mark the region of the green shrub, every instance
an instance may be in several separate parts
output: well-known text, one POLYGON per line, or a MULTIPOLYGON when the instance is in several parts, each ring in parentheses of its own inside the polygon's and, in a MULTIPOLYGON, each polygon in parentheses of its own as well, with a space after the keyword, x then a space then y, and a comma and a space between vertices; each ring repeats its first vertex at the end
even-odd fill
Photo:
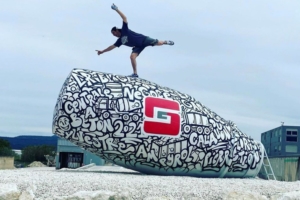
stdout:
POLYGON ((46 145, 41 145, 39 146, 30 146, 26 147, 22 150, 21 161, 26 162, 31 162, 35 161, 46 162, 46 159, 44 155, 54 155, 55 148, 54 146, 46 145))
POLYGON ((0 156, 14 156, 15 154, 14 150, 13 152, 10 146, 10 143, 7 141, 3 139, 0 139, 0 156))
POLYGON ((0 149, 5 148, 3 147, 11 148, 10 145, 10 143, 6 140, 0 138, 0 149))
POLYGON ((0 156, 5 157, 7 156, 10 157, 14 156, 15 152, 11 149, 7 147, 4 147, 0 148, 0 156))

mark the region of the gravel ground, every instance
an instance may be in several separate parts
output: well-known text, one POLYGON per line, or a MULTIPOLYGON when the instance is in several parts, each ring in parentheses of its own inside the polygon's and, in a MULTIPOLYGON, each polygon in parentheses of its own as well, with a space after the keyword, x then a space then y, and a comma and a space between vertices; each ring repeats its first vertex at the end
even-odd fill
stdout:
POLYGON ((12 188, 15 184, 19 195, 24 191, 28 191, 25 196, 16 199, 65 199, 143 199, 147 200, 170 199, 204 199, 202 200, 224 199, 300 199, 300 181, 294 182, 285 182, 255 178, 240 179, 234 178, 229 179, 207 178, 200 178, 176 176, 161 176, 145 175, 117 166, 95 166, 81 171, 77 170, 57 170, 51 167, 41 167, 25 168, 10 170, 0 170, 0 200, 4 198, 3 193, 8 190, 5 188, 12 188))

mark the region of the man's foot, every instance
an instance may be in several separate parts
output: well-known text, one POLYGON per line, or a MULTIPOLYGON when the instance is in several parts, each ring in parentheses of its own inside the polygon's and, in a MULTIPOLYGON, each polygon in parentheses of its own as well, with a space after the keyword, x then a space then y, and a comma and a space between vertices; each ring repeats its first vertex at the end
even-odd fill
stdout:
POLYGON ((174 43, 175 42, 171 41, 168 40, 163 43, 169 45, 174 45, 174 43))
POLYGON ((130 75, 129 76, 129 77, 133 77, 137 78, 140 77, 136 74, 134 73, 130 75))

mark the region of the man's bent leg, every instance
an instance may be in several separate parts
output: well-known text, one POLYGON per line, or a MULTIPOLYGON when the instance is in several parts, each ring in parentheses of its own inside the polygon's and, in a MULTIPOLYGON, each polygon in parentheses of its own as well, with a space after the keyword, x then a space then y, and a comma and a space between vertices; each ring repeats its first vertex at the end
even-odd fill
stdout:
POLYGON ((154 46, 169 45, 174 45, 174 42, 169 40, 165 40, 165 41, 155 39, 148 37, 147 37, 144 42, 143 45, 146 46, 154 46))
POLYGON ((158 41, 156 45, 156 46, 160 46, 164 44, 165 41, 158 41))
POLYGON ((156 43, 157 46, 164 45, 174 45, 174 42, 169 40, 165 40, 167 41, 158 41, 157 45, 156 43))

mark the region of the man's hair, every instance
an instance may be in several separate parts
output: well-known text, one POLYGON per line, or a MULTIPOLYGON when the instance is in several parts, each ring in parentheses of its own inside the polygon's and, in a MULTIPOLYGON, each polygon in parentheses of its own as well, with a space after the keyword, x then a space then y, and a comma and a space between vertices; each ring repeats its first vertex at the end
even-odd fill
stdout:
POLYGON ((121 31, 121 29, 116 28, 116 26, 112 28, 111 31, 112 32, 113 31, 117 31, 117 29, 120 33, 121 31))

